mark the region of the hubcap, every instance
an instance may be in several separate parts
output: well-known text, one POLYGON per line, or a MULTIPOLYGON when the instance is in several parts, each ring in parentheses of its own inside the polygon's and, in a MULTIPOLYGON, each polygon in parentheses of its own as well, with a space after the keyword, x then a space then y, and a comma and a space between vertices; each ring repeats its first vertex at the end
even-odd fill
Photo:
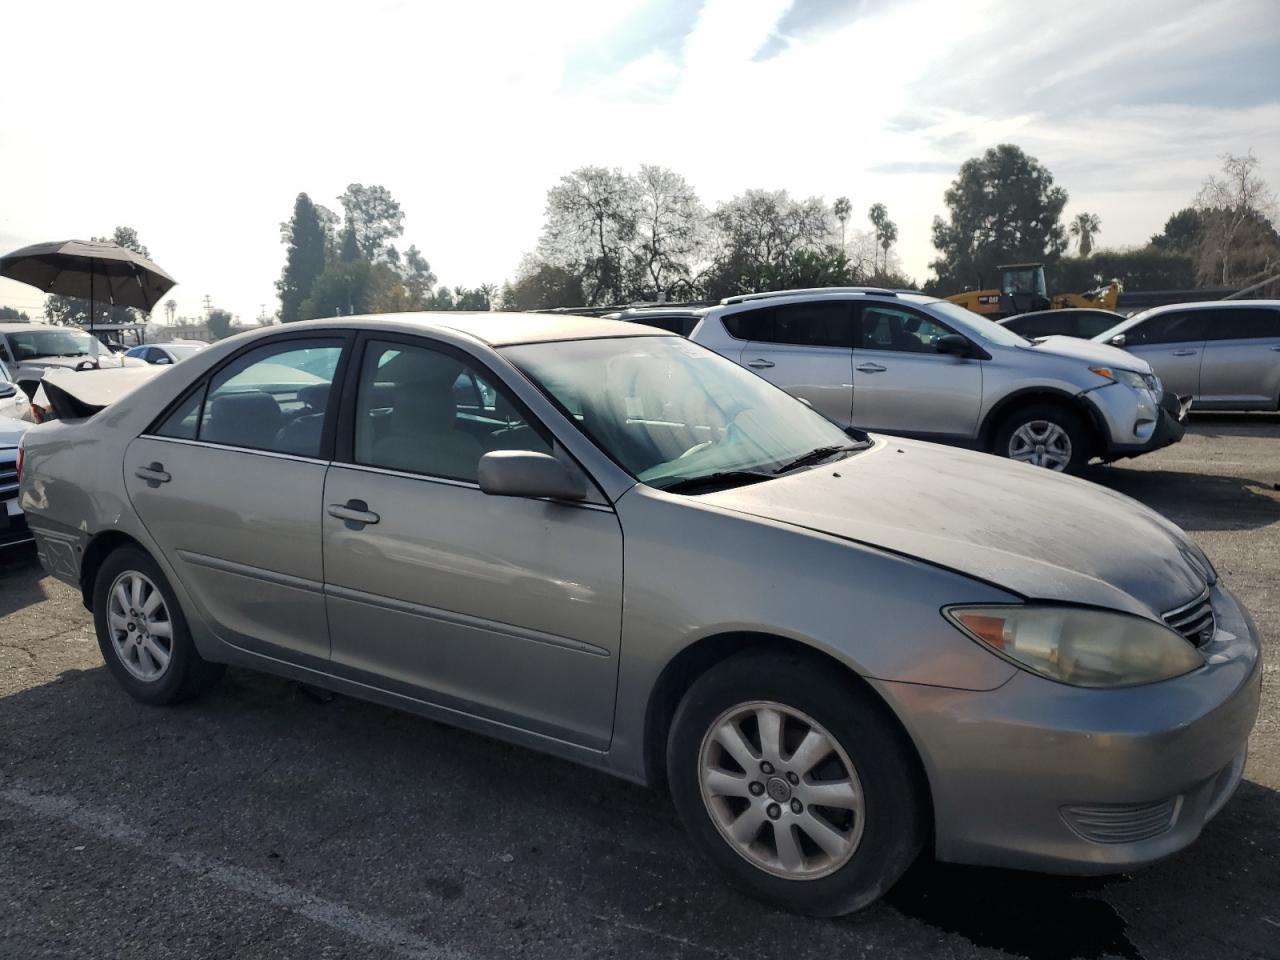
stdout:
POLYGON ((1010 439, 1008 449, 1008 458, 1057 471, 1064 471, 1069 464, 1072 456, 1072 445, 1068 433, 1056 423, 1046 420, 1034 420, 1023 424, 1015 430, 1010 439))
POLYGON ((112 647, 121 663, 132 676, 147 682, 158 680, 167 670, 172 654, 172 623, 161 593, 146 576, 136 571, 126 571, 116 578, 108 594, 107 620, 112 647))
POLYGON ((865 804, 861 785, 852 762, 834 737, 804 712, 776 702, 755 701, 735 706, 720 716, 710 727, 701 742, 699 775, 701 794, 708 813, 723 838, 740 856, 766 872, 789 879, 816 879, 840 869, 857 849, 863 833, 865 804))

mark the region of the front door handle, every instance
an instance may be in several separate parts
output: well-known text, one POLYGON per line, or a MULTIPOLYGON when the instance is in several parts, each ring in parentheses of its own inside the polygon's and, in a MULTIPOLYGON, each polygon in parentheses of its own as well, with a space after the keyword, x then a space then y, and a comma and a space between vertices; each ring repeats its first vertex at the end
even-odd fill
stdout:
POLYGON ((1280 344, 1270 346, 1270 350, 1278 352, 1280 352, 1280 344))
POLYGON ((857 371, 865 373, 875 373, 884 372, 888 369, 884 366, 873 362, 867 362, 856 367, 857 371))
POLYGON ((1200 351, 1192 349, 1194 350, 1176 350, 1172 352, 1172 356, 1179 357, 1194 356, 1200 351))
POLYGON ((374 524, 380 522, 380 517, 377 513, 370 511, 366 502, 358 499, 349 499, 346 504, 330 504, 326 510, 330 516, 344 521, 349 529, 362 529, 365 525, 374 524))
POLYGON ((148 486, 153 488, 157 487, 162 483, 167 483, 172 479, 170 474, 164 470, 163 465, 157 462, 153 462, 145 467, 140 467, 135 470, 135 476, 147 482, 148 486))
POLYGON ((775 366, 775 363, 766 359, 760 358, 747 362, 747 366, 756 369, 760 369, 771 368, 775 366))

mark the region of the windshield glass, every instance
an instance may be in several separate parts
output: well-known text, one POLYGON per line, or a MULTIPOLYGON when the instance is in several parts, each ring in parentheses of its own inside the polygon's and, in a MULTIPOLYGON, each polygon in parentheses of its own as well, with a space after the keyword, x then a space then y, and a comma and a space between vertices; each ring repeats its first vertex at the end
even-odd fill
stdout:
POLYGON ((500 351, 573 418, 581 430, 628 472, 642 482, 661 488, 699 477, 731 471, 770 473, 817 448, 850 446, 856 439, 804 404, 727 359, 681 338, 658 336, 540 343, 507 348, 500 351))
POLYGON ((64 330, 37 330, 6 333, 10 349, 16 361, 45 357, 98 356, 106 352, 97 339, 82 331, 68 328, 64 330))
POLYGON ((1139 324, 1154 312, 1154 307, 1129 317, 1091 338, 1097 342, 1105 342, 1118 334, 1125 333, 1139 324))
POLYGON ((941 300, 929 304, 929 308, 936 311, 966 334, 993 344, 1004 346, 1031 346, 1031 342, 1010 329, 956 304, 941 300))
POLYGON ((1002 292, 1009 294, 1024 292, 1036 293, 1042 297, 1047 295, 1044 273, 1041 267, 1006 269, 1003 276, 1002 292))

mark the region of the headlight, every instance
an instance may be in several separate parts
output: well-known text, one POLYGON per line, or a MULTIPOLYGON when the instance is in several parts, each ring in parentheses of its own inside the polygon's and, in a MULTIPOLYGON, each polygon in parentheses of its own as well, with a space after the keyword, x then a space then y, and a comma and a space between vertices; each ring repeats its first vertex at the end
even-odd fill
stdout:
POLYGON ((1155 392, 1142 374, 1131 371, 1101 366, 1089 368, 1091 372, 1110 380, 1126 385, 1134 389, 1155 392))
POLYGON ((1185 674, 1203 665, 1203 658, 1187 640, 1164 625, 1133 615, 1084 608, 1011 605, 1007 606, 961 606, 945 608, 944 614, 967 635, 1023 667, 1054 680, 1081 687, 1120 687, 1152 683, 1185 674))

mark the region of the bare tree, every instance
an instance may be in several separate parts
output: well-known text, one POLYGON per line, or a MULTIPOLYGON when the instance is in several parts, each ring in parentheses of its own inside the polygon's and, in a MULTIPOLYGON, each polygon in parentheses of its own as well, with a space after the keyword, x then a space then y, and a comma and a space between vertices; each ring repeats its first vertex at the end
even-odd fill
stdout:
POLYGON ((634 242, 631 247, 633 261, 642 278, 641 286, 659 299, 669 299, 675 290, 691 288, 705 233, 706 212, 693 189, 682 176, 666 168, 642 164, 635 178, 636 226, 634 242))
POLYGON ((1254 172, 1259 162, 1250 151, 1242 156, 1227 153, 1222 156, 1222 178, 1211 176, 1205 181, 1196 199, 1196 208, 1202 215, 1205 225, 1204 244, 1221 267, 1221 283, 1230 284, 1232 258, 1247 224, 1260 218, 1274 221, 1276 213, 1276 196, 1262 178, 1254 172))
POLYGON ((574 272, 581 277, 588 304, 602 304, 621 301, 626 297, 628 248, 635 242, 640 214, 640 203, 635 181, 620 170, 587 166, 573 171, 548 192, 545 228, 538 247, 543 262, 574 272))

